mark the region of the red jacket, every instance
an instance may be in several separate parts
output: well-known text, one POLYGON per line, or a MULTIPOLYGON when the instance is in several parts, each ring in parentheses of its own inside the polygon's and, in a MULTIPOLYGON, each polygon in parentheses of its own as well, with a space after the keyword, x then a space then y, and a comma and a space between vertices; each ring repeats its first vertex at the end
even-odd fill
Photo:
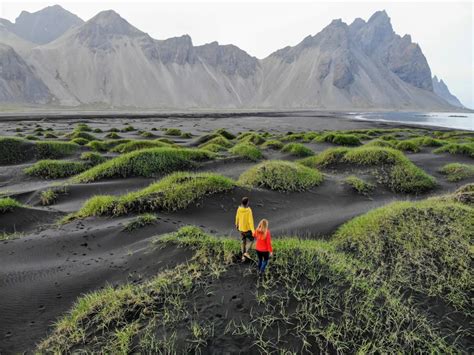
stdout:
POLYGON ((266 252, 271 252, 273 251, 272 247, 270 230, 267 230, 266 237, 267 238, 263 238, 263 233, 257 230, 255 230, 254 234, 254 238, 256 238, 256 247, 255 247, 257 251, 266 252))

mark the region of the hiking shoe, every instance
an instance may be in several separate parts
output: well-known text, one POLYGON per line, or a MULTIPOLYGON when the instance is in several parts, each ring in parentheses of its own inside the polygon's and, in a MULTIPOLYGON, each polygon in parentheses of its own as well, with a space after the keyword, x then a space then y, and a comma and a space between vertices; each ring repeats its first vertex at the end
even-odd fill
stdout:
POLYGON ((250 256, 247 252, 243 254, 243 257, 251 259, 250 258, 250 256))

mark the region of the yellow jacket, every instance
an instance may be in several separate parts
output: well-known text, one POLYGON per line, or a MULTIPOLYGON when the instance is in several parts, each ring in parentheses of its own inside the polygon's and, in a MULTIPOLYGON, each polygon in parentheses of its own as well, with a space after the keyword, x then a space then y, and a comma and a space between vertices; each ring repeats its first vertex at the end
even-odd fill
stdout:
POLYGON ((237 227, 239 231, 243 232, 250 231, 254 232, 255 228, 254 227, 254 223, 253 218, 252 211, 250 207, 245 207, 239 206, 241 207, 238 207, 235 219, 235 224, 237 227))

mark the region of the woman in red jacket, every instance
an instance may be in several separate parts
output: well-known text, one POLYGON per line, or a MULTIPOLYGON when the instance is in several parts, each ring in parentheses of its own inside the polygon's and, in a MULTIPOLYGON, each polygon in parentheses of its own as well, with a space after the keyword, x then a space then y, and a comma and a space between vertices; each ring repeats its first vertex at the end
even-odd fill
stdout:
POLYGON ((258 269, 260 274, 263 274, 268 263, 269 258, 272 254, 273 250, 272 248, 271 237, 270 231, 268 227, 268 220, 262 219, 258 225, 258 226, 254 233, 254 237, 256 240, 256 244, 255 248, 257 253, 258 259, 258 269))

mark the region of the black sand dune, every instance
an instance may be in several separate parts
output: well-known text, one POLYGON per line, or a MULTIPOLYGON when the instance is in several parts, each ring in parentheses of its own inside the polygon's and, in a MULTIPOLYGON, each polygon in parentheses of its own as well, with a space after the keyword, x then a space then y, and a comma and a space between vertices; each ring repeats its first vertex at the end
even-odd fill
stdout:
MULTIPOLYGON (((343 178, 353 171, 325 171, 325 181, 316 188, 300 193, 284 193, 261 189, 236 188, 228 193, 209 196, 186 209, 171 213, 157 213, 158 223, 130 232, 124 231, 124 226, 134 217, 108 218, 90 218, 57 227, 52 224, 67 213, 77 211, 88 198, 100 194, 119 195, 148 186, 155 178, 134 177, 123 179, 107 179, 88 184, 70 184, 53 205, 46 207, 40 205, 40 193, 66 180, 45 180, 27 177, 22 171, 29 164, 0 166, 0 193, 11 196, 31 207, 0 215, 0 232, 21 232, 25 234, 21 238, 0 242, 0 354, 33 350, 35 344, 47 335, 53 323, 70 308, 77 297, 87 292, 128 282, 139 283, 160 271, 184 262, 192 256, 190 251, 173 247, 158 249, 151 244, 152 237, 173 231, 184 225, 196 225, 213 234, 239 236, 234 227, 235 210, 242 196, 246 195, 250 197, 255 219, 269 218, 273 236, 296 235, 310 238, 330 236, 340 225, 353 217, 396 200, 415 199, 453 191, 462 183, 449 183, 437 170, 449 162, 473 163, 471 158, 446 154, 437 155, 430 153, 434 148, 424 148, 420 153, 406 154, 409 159, 438 180, 438 187, 429 194, 418 196, 394 193, 380 186, 368 196, 357 194, 342 183, 343 178)), ((124 128, 127 122, 139 130, 157 129, 156 136, 165 137, 161 128, 176 127, 195 136, 225 127, 234 133, 250 130, 286 133, 318 130, 353 129, 395 127, 386 123, 375 123, 338 118, 336 114, 299 113, 217 114, 147 116, 127 118, 118 116, 85 118, 79 115, 68 117, 58 115, 41 121, 42 128, 50 127, 59 132, 68 132, 77 122, 87 122, 91 127, 104 129, 104 133, 92 133, 102 139, 110 127, 124 128)), ((204 315, 217 323, 216 330, 224 312, 242 313, 242 309, 249 309, 253 306, 250 295, 235 290, 236 284, 251 285, 255 277, 241 278, 243 265, 238 264, 221 279, 218 285, 210 285, 211 289, 219 290, 211 299, 206 295, 200 295, 196 301, 204 315)), ((235 179, 256 163, 240 158, 228 158, 201 164, 197 171, 210 171, 235 179)), ((0 135, 14 135, 15 127, 22 123, 31 130, 42 116, 25 118, 0 118, 0 135)), ((244 339, 237 337, 220 342, 219 335, 207 350, 217 352, 245 351, 248 347, 244 339)), ((264 150, 265 159, 294 160, 298 158, 276 151, 264 150)), ((327 143, 305 143, 317 153, 335 145, 327 143)), ((137 132, 118 132, 121 137, 141 139, 137 132)), ((192 140, 176 139, 181 145, 189 145, 192 140)))

